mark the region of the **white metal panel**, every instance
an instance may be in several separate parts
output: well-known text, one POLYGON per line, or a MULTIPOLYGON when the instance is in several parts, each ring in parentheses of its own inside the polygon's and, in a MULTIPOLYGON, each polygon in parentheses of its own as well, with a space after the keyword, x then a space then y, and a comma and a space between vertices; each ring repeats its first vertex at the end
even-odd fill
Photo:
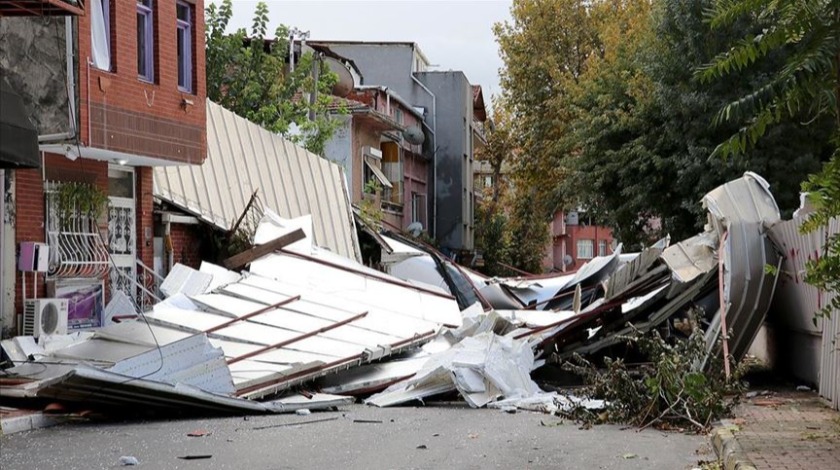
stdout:
POLYGON ((428 293, 416 288, 404 285, 402 281, 381 274, 379 279, 372 276, 363 276, 347 270, 318 263, 289 254, 272 254, 252 262, 251 272, 274 279, 286 284, 311 289, 317 289, 325 294, 364 303, 377 308, 392 309, 395 304, 401 308, 395 313, 438 323, 459 326, 462 321, 457 303, 450 298, 436 294, 428 293), (386 281, 392 278, 395 282, 386 281))
MULTIPOLYGON (((325 295, 302 289, 298 289, 302 296, 301 301, 289 306, 290 309, 333 320, 339 321, 347 316, 344 312, 361 313, 367 311, 368 315, 364 318, 354 322, 351 326, 408 338, 421 331, 426 331, 437 328, 436 323, 401 315, 391 309, 374 308, 367 304, 325 295)), ((277 302, 284 297, 276 297, 275 289, 283 289, 282 285, 274 281, 257 276, 251 276, 241 283, 226 287, 223 292, 246 296, 269 305, 277 302)))
MULTIPOLYGON (((775 317, 789 333, 798 339, 789 355, 801 355, 798 361, 818 362, 818 377, 803 377, 808 380, 817 379, 820 394, 831 401, 834 409, 840 409, 840 312, 833 312, 829 318, 821 318, 814 322, 814 314, 833 301, 837 293, 821 291, 804 281, 807 263, 823 255, 826 243, 830 238, 840 234, 840 219, 832 219, 827 226, 810 233, 804 234, 799 230, 808 216, 802 216, 772 226, 770 236, 785 256, 781 278, 774 303, 775 317), (809 356, 809 344, 819 341, 818 357, 809 356)), ((807 364, 797 366, 798 372, 810 369, 807 364)))
POLYGON ((284 218, 293 218, 308 214, 313 215, 315 243, 348 258, 359 260, 360 255, 349 198, 344 186, 344 176, 341 167, 301 148, 207 100, 207 141, 208 155, 205 163, 199 166, 155 167, 154 182, 154 195, 224 230, 229 230, 244 210, 253 192, 257 191, 264 206, 273 209, 284 218))

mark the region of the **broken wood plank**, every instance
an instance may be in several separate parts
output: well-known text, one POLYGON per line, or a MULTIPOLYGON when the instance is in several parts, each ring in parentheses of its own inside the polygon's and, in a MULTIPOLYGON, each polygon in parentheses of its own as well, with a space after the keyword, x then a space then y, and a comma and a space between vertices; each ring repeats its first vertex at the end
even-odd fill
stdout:
POLYGON ((281 236, 267 243, 257 246, 224 260, 223 264, 227 269, 234 270, 241 269, 254 260, 271 253, 279 250, 288 245, 303 239, 305 235, 302 229, 297 230, 281 236))

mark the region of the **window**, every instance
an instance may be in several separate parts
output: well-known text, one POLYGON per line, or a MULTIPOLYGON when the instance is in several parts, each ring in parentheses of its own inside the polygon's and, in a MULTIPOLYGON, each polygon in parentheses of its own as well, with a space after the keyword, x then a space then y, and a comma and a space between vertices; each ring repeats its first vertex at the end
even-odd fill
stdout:
POLYGON ((606 256, 607 254, 607 244, 606 240, 599 240, 598 245, 598 256, 606 256))
POLYGON ((424 227, 426 227, 426 218, 425 214, 426 210, 425 199, 425 195, 417 192, 411 192, 411 222, 418 222, 424 227))
POLYGON ((403 112, 401 109, 397 108, 396 110, 395 117, 396 122, 401 125, 405 123, 404 122, 403 112))
POLYGON ((110 0, 93 0, 90 4, 91 38, 92 60, 93 66, 101 70, 110 71, 112 63, 111 55, 110 32, 110 0))
POLYGON ((587 239, 577 240, 576 246, 577 256, 578 259, 592 259, 594 256, 594 241, 587 239))
POLYGON ((390 183, 390 187, 386 188, 383 194, 383 202, 399 205, 403 205, 403 181, 404 177, 403 172, 402 151, 398 145, 394 142, 381 142, 380 149, 382 153, 382 172, 390 183))
POLYGON ((152 0, 137 0, 137 55, 138 77, 144 81, 153 82, 154 80, 153 29, 152 0))
POLYGON ((178 78, 178 86, 180 90, 187 92, 192 92, 193 83, 192 64, 192 8, 189 4, 179 1, 176 6, 177 12, 177 32, 176 30, 177 42, 178 78))

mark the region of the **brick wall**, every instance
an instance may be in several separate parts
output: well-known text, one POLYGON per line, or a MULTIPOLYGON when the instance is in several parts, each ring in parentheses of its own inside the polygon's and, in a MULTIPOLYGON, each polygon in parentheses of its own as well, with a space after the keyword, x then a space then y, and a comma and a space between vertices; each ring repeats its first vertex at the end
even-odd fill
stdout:
POLYGON ((137 35, 136 2, 111 0, 112 71, 103 71, 88 65, 91 54, 90 27, 90 16, 79 17, 79 97, 80 129, 83 142, 89 146, 191 163, 201 163, 206 155, 206 126, 205 101, 206 97, 204 35, 204 1, 196 0, 193 4, 193 93, 179 91, 177 80, 176 13, 174 1, 155 1, 154 20, 154 84, 138 79, 137 62, 137 35), (187 99, 193 104, 183 104, 187 99))
POLYGON ((201 263, 201 226, 189 224, 172 224, 170 230, 170 236, 172 244, 174 263, 180 263, 198 270, 201 263))
POLYGON ((153 267, 154 248, 153 244, 154 229, 152 182, 153 176, 153 168, 149 167, 137 167, 135 170, 135 178, 136 186, 135 190, 136 204, 136 222, 137 258, 141 260, 145 265, 151 268, 153 267))
MULTIPOLYGON (((15 170, 15 246, 22 242, 31 241, 46 242, 45 223, 45 204, 43 176, 49 180, 70 182, 70 181, 94 184, 106 191, 108 187, 107 170, 107 163, 81 159, 72 161, 60 155, 44 154, 44 176, 41 169, 15 170)), ((22 311, 23 305, 22 284, 20 278, 20 273, 16 271, 15 308, 17 312, 22 311)), ((37 289, 38 297, 46 296, 45 274, 39 274, 37 289)), ((33 274, 27 273, 26 282, 27 286, 26 297, 33 298, 33 274)), ((100 229, 107 229, 107 225, 103 224, 100 229)))

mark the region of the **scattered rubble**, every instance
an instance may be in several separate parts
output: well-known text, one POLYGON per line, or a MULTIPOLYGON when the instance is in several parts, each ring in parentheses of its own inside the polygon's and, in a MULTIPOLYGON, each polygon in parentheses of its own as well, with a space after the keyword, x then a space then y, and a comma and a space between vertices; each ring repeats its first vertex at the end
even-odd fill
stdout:
MULTIPOLYGON (((488 278, 459 266, 430 247, 392 233, 378 234, 385 274, 313 244, 311 216, 288 220, 267 211, 255 234, 255 248, 234 257, 228 266, 249 268, 240 272, 205 263, 197 270, 179 265, 168 275, 160 289, 165 298, 146 312, 137 312, 126 298, 115 296, 108 313, 119 322, 98 330, 51 338, 20 337, 2 342, 2 349, 15 366, 0 373, 0 396, 25 400, 47 398, 53 401, 112 409, 125 406, 148 413, 231 414, 284 413, 333 408, 361 397, 374 406, 391 406, 456 391, 472 407, 494 407, 506 412, 529 410, 551 413, 575 407, 603 409, 603 401, 542 391, 530 373, 547 362, 562 362, 576 355, 593 355, 625 343, 628 333, 656 330, 667 337, 687 338, 695 325, 705 331, 706 359, 693 368, 710 367, 709 357, 722 355, 716 346, 722 343, 734 361, 741 359, 755 336, 769 306, 777 275, 765 265, 779 266, 781 258, 765 230, 780 217, 766 181, 749 173, 710 192, 702 201, 710 212, 706 232, 671 245, 667 238, 640 253, 622 254, 620 246, 611 256, 597 257, 576 272, 502 279, 488 278), (689 312, 701 312, 695 324, 689 312)), ((284 425, 323 422, 332 418, 284 425)))

